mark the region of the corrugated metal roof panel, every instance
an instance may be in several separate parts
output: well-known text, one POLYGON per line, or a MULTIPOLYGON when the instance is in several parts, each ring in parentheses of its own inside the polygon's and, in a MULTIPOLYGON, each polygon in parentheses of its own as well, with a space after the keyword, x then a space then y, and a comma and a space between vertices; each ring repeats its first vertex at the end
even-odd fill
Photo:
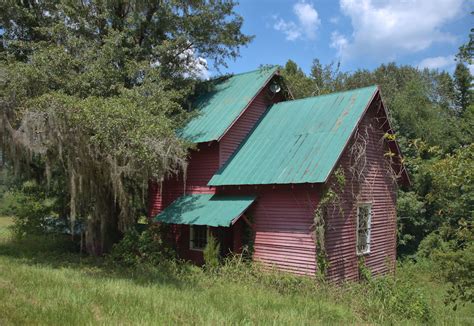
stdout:
POLYGON ((227 196, 208 194, 193 194, 191 195, 185 195, 179 198, 158 215, 155 217, 155 221, 172 224, 204 225, 216 227, 220 226, 229 227, 233 221, 240 217, 256 198, 253 196, 227 196))
POLYGON ((199 97, 195 104, 197 110, 199 115, 193 119, 179 132, 180 136, 196 143, 218 140, 238 117, 251 101, 277 71, 277 66, 270 68, 265 68, 245 73, 233 75, 224 80, 219 80, 212 91, 199 97))
POLYGON ((377 90, 377 86, 372 86, 354 90, 275 104, 270 108, 228 163, 215 174, 208 184, 212 186, 227 185, 264 184, 315 183, 325 182, 336 163, 350 137, 377 90))

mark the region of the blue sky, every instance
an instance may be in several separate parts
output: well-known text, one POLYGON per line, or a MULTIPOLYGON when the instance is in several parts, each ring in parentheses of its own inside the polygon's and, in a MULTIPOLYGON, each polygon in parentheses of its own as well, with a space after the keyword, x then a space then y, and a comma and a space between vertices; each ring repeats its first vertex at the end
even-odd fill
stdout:
POLYGON ((263 64, 284 64, 289 59, 293 60, 308 73, 314 58, 319 58, 323 64, 341 60, 342 71, 353 71, 359 68, 371 69, 383 63, 394 61, 398 63, 444 70, 452 72, 454 67, 454 57, 460 45, 467 41, 470 28, 474 26, 474 17, 470 13, 474 8, 473 2, 465 0, 336 0, 241 0, 235 11, 244 17, 243 33, 255 35, 253 42, 241 50, 241 57, 234 61, 228 61, 229 67, 221 72, 237 73, 252 70, 263 64))

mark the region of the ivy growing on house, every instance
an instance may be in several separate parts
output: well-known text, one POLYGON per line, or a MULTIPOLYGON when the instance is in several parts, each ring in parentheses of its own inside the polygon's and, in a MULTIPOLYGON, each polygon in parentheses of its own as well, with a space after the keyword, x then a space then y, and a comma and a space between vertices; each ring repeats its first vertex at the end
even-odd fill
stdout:
POLYGON ((326 220, 330 213, 337 211, 342 214, 344 213, 342 207, 340 194, 343 192, 346 181, 345 173, 343 168, 339 167, 335 171, 329 182, 325 186, 320 199, 319 204, 315 211, 313 220, 314 230, 314 236, 316 248, 316 255, 317 271, 321 277, 325 277, 329 264, 325 245, 326 227, 326 220))

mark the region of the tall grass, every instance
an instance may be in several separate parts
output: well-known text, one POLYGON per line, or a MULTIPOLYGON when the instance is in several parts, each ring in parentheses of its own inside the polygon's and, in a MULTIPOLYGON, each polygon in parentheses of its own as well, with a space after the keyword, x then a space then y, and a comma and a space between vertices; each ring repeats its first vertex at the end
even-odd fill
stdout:
POLYGON ((157 266, 142 265, 131 268, 118 267, 110 264, 105 260, 82 256, 77 253, 77 249, 67 238, 29 238, 22 241, 16 241, 3 234, 0 240, 0 324, 200 324, 417 324, 421 323, 440 324, 472 324, 472 305, 454 313, 442 303, 442 295, 445 290, 440 284, 417 274, 420 266, 413 264, 402 265, 398 270, 398 278, 382 278, 366 284, 346 284, 338 286, 317 282, 313 279, 272 272, 262 272, 257 265, 250 265, 237 257, 229 260, 222 267, 208 271, 188 264, 168 260, 157 266), (415 309, 407 314, 403 302, 416 305, 419 301, 427 303, 429 314, 422 314, 415 309), (413 299, 406 296, 414 293, 420 296, 413 299), (399 283, 404 284, 404 290, 399 290, 399 283), (436 297, 432 298, 430 293, 435 293, 436 297))

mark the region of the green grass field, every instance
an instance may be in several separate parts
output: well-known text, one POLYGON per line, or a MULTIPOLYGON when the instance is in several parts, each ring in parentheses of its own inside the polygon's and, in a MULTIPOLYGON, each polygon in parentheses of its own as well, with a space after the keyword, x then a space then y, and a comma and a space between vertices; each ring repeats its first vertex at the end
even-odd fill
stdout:
MULTIPOLYGON (((312 280, 280 275, 257 276, 235 267, 229 273, 211 274, 193 266, 177 267, 172 264, 158 268, 123 269, 111 267, 102 260, 81 256, 73 250, 72 246, 63 240, 38 238, 16 241, 10 237, 7 228, 12 219, 0 217, 0 325, 47 324, 51 325, 118 324, 290 324, 416 324, 423 322, 402 314, 394 314, 395 306, 384 303, 383 297, 371 298, 363 284, 346 285, 337 287, 333 285, 316 285, 312 280)), ((431 311, 430 324, 456 324, 473 325, 473 305, 463 307, 454 312, 442 302, 446 286, 437 283, 426 274, 420 273, 425 267, 411 264, 398 268, 398 278, 417 286, 429 304, 431 311)))

